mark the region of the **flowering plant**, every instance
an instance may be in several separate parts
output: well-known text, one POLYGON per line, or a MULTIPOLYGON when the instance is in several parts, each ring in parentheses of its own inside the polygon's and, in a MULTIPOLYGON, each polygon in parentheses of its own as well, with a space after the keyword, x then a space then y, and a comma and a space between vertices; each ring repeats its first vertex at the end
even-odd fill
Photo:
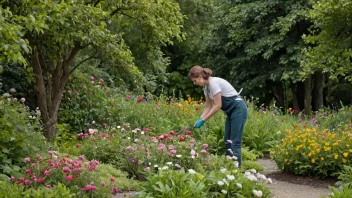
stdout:
POLYGON ((82 196, 87 195, 97 197, 111 197, 111 194, 117 193, 118 190, 115 186, 115 179, 111 177, 110 183, 106 183, 98 181, 95 181, 96 175, 94 172, 99 166, 99 162, 95 160, 85 161, 83 156, 73 159, 69 156, 60 157, 56 151, 48 151, 49 156, 45 159, 37 153, 35 158, 26 157, 23 161, 27 164, 24 177, 16 178, 12 176, 10 180, 18 185, 24 186, 28 188, 37 188, 44 185, 47 188, 51 188, 59 182, 68 187, 72 192, 80 194, 82 196))

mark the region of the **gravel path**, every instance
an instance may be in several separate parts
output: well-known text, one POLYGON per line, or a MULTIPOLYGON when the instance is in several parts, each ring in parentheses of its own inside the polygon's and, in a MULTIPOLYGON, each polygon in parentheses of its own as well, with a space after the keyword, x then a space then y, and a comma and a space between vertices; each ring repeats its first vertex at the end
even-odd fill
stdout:
POLYGON ((269 159, 259 159, 258 162, 264 166, 264 171, 261 173, 272 179, 273 183, 267 185, 272 193, 274 198, 314 198, 327 197, 332 191, 327 187, 334 185, 337 180, 332 178, 324 179, 325 180, 309 177, 297 176, 290 174, 283 173, 277 169, 276 163, 269 159))

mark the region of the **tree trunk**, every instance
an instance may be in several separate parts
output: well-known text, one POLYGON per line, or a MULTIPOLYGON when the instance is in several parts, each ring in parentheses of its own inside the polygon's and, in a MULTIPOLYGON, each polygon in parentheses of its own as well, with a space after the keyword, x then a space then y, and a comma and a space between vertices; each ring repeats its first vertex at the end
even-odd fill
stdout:
POLYGON ((305 91, 304 106, 304 110, 306 115, 311 115, 311 111, 312 95, 311 96, 312 88, 312 77, 310 76, 306 78, 304 82, 305 91))
POLYGON ((292 94, 293 109, 296 110, 300 111, 299 105, 298 103, 297 92, 296 94, 297 90, 296 84, 291 84, 290 86, 292 94))
POLYGON ((313 105, 314 103, 313 109, 316 111, 324 107, 324 98, 323 94, 324 82, 324 76, 322 72, 316 72, 314 76, 314 82, 313 99, 313 105))
POLYGON ((278 87, 280 86, 274 86, 273 85, 272 90, 277 102, 277 105, 280 107, 284 107, 284 91, 282 86, 278 87))
POLYGON ((33 51, 31 57, 31 63, 36 81, 34 87, 36 93, 38 98, 38 106, 40 110, 41 114, 41 118, 44 126, 44 135, 47 140, 49 140, 56 137, 56 133, 57 131, 56 126, 59 107, 62 99, 62 95, 70 74, 69 67, 80 48, 78 45, 71 50, 67 50, 62 56, 59 56, 58 60, 55 60, 56 64, 55 69, 49 69, 39 58, 44 55, 39 53, 41 52, 35 44, 31 42, 33 51))

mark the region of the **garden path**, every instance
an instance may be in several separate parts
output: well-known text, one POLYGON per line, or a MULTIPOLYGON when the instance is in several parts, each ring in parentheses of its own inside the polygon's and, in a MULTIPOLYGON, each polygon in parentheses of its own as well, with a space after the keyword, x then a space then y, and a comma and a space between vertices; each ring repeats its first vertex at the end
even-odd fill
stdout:
MULTIPOLYGON (((274 198, 316 198, 327 197, 332 191, 327 187, 332 186, 336 183, 336 179, 329 178, 324 180, 310 177, 296 176, 292 174, 282 173, 277 167, 274 161, 265 157, 264 159, 257 159, 258 162, 263 165, 264 169, 261 173, 272 179, 273 183, 267 185, 272 193, 274 198)), ((127 193, 119 193, 111 198, 132 198, 135 192, 129 192, 127 193)))
POLYGON ((267 185, 272 193, 274 198, 315 198, 326 197, 332 192, 328 187, 334 185, 337 180, 332 178, 323 179, 319 179, 311 177, 296 176, 292 174, 282 173, 277 167, 274 161, 270 159, 257 159, 258 162, 263 165, 264 169, 261 173, 272 179, 273 183, 267 185))

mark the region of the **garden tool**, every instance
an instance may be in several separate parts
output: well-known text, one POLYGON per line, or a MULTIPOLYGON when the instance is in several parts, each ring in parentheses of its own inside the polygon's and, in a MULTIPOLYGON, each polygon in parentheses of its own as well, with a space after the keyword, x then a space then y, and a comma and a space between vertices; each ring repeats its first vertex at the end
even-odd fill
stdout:
POLYGON ((187 126, 181 129, 181 130, 176 133, 176 135, 178 135, 182 133, 187 130, 191 130, 195 127, 193 126, 187 126))

